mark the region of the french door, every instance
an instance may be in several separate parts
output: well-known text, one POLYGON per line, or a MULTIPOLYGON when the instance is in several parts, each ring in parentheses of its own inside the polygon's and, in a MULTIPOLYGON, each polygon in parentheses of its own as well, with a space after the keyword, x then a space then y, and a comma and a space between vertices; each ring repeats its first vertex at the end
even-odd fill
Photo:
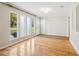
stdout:
POLYGON ((18 32, 17 34, 18 24, 18 19, 17 21, 18 17, 16 13, 10 13, 10 39, 12 40, 18 38, 18 32))
POLYGON ((11 40, 12 40, 23 37, 31 35, 35 35, 36 31, 36 20, 35 19, 25 15, 18 15, 18 17, 16 13, 11 13, 10 16, 10 36, 11 40))

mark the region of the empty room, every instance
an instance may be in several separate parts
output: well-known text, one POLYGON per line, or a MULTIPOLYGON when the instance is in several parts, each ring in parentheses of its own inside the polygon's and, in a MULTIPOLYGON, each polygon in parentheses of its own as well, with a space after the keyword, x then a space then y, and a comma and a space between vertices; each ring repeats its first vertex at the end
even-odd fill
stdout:
POLYGON ((78 56, 79 54, 79 3, 77 2, 0 2, 0 56, 78 56))

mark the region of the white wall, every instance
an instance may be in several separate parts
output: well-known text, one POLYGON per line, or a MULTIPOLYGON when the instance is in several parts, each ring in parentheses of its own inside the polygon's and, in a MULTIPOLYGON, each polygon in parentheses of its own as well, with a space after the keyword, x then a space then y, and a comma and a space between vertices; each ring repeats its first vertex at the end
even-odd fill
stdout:
MULTIPOLYGON (((0 49, 8 46, 11 44, 13 44, 13 43, 21 41, 20 39, 14 40, 11 41, 10 38, 10 29, 9 31, 10 27, 10 13, 13 12, 18 14, 18 15, 22 14, 20 15, 25 15, 31 17, 32 18, 36 18, 26 13, 21 11, 7 6, 1 3, 0 4, 0 49)), ((29 37, 34 36, 40 33, 37 33, 37 34, 29 36, 29 37)), ((38 20, 38 19, 37 18, 37 20, 38 20)), ((27 38, 28 38, 28 37, 27 36, 27 38)))
POLYGON ((40 24, 41 28, 41 34, 45 34, 45 19, 41 19, 41 26, 40 24))
POLYGON ((74 48, 77 52, 79 55, 79 32, 76 31, 76 7, 78 3, 75 3, 72 8, 72 10, 70 14, 70 41, 74 48))
POLYGON ((67 17, 61 16, 63 17, 56 17, 44 19, 41 20, 41 23, 42 21, 41 26, 42 26, 41 29, 42 34, 51 35, 66 36, 68 36, 68 32, 67 23, 67 17))
POLYGON ((8 43, 9 35, 9 28, 6 27, 9 27, 9 18, 6 16, 9 16, 9 13, 7 12, 9 12, 5 6, 1 4, 0 5, 0 47, 1 47, 7 44, 8 43), (6 10, 8 11, 5 11, 6 10))

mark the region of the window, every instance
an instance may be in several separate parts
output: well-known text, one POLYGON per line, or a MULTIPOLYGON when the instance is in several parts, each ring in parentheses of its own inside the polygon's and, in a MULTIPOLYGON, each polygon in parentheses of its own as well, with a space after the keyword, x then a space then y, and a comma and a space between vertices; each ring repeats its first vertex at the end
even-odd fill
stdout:
POLYGON ((17 38, 17 14, 13 13, 10 13, 10 34, 11 40, 13 38, 17 38))
POLYGON ((35 21, 36 20, 32 19, 32 33, 35 33, 36 31, 35 25, 35 21))
POLYGON ((30 16, 27 16, 23 14, 24 15, 20 14, 21 15, 14 13, 10 13, 10 39, 13 40, 19 38, 26 37, 24 36, 34 35, 36 32, 36 23, 35 18, 31 18, 30 16), (18 17, 17 18, 17 16, 18 16, 18 17))
POLYGON ((23 37, 27 35, 27 17, 24 15, 20 15, 20 37, 23 37))

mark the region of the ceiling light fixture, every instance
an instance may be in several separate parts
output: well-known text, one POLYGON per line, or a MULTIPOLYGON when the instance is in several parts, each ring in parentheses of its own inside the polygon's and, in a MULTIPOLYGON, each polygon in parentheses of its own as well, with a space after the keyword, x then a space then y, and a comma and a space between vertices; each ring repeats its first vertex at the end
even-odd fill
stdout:
POLYGON ((60 8, 63 8, 65 6, 61 5, 60 8))
POLYGON ((51 10, 51 8, 43 8, 39 10, 46 14, 48 14, 51 10))

